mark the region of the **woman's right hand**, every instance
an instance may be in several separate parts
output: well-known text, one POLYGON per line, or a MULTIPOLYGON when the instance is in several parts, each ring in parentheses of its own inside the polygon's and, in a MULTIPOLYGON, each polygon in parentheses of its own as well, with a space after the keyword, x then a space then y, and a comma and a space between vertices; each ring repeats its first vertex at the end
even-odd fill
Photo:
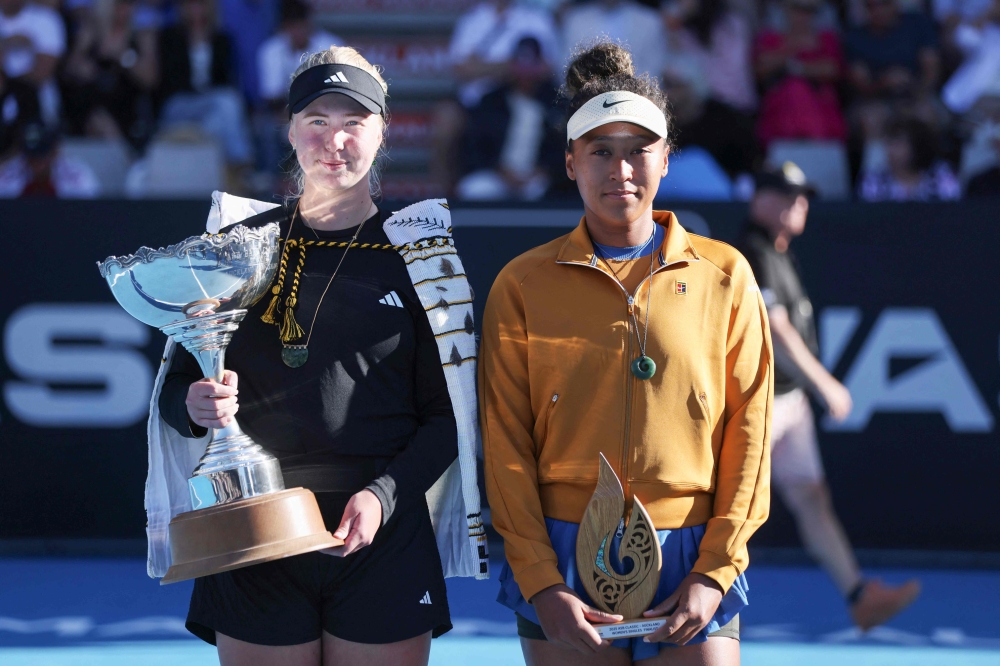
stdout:
POLYGON ((237 395, 238 378, 235 372, 225 369, 222 384, 210 378, 205 378, 190 385, 186 401, 187 410, 190 420, 196 425, 207 428, 221 429, 230 424, 238 410, 237 395))
POLYGON ((549 642, 586 654, 590 654, 610 645, 611 640, 602 640, 590 623, 611 623, 621 621, 624 617, 607 613, 591 607, 582 601, 571 588, 564 584, 558 584, 549 587, 534 595, 530 601, 534 607, 545 635, 549 642))

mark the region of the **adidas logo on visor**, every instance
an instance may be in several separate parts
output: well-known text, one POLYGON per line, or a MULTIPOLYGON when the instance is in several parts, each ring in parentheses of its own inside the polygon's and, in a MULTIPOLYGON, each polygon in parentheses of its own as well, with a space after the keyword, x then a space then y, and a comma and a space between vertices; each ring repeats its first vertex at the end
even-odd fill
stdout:
POLYGON ((350 82, 348 80, 342 72, 337 72, 335 75, 324 80, 324 83, 332 84, 341 82, 346 83, 350 82))

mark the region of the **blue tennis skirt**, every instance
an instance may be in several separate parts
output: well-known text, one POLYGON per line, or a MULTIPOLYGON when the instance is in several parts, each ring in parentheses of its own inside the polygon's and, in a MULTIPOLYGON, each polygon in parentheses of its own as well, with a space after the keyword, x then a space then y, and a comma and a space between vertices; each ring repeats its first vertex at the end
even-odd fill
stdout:
MULTIPOLYGON (((699 555, 699 547, 705 532, 705 525, 700 525, 674 530, 657 530, 657 536, 661 545, 662 563, 660 582, 651 606, 655 606, 671 595, 692 569, 699 555)), ((594 607, 599 608, 590 598, 584 588, 576 567, 576 544, 579 524, 546 518, 546 525, 550 540, 558 558, 557 567, 568 585, 586 602, 594 607)), ((709 623, 689 644, 705 642, 708 636, 732 620, 748 603, 749 584, 742 573, 723 598, 715 615, 709 623)), ((522 595, 509 564, 505 562, 500 575, 500 590, 497 601, 534 623, 540 624, 534 608, 522 595)), ((612 641, 615 647, 631 649, 633 661, 655 656, 661 648, 676 647, 666 643, 646 643, 640 637, 612 641)), ((625 573, 624 566, 616 559, 622 536, 619 532, 613 540, 609 555, 611 566, 620 573, 625 573)))

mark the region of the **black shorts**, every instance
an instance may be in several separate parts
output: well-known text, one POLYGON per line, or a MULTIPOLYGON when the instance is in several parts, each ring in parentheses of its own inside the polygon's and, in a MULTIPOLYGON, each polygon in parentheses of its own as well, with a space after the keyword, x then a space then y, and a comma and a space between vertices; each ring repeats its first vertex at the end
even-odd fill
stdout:
POLYGON ((452 629, 441 563, 426 503, 422 500, 407 510, 400 502, 388 522, 379 529, 372 544, 347 557, 310 553, 196 579, 186 626, 195 635, 214 646, 216 632, 244 642, 272 646, 295 645, 320 640, 323 630, 340 639, 361 643, 380 644, 401 641, 432 631, 435 637, 452 629))

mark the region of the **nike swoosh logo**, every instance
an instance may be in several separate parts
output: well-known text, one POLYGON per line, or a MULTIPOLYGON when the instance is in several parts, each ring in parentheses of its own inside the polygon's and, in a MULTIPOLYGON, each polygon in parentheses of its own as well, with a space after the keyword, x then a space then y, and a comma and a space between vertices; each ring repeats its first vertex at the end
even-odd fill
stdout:
POLYGON ((603 108, 609 108, 615 105, 623 103, 629 100, 623 100, 615 102, 609 104, 607 100, 606 99, 603 103, 603 108))

